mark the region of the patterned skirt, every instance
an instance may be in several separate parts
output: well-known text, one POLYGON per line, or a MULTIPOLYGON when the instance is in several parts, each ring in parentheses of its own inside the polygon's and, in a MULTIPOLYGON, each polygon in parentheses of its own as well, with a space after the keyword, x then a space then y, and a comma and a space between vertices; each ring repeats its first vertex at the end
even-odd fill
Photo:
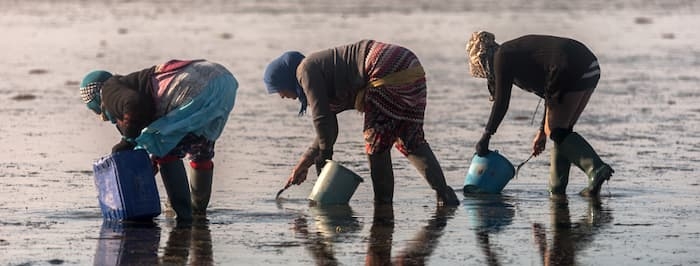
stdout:
MULTIPOLYGON (((405 155, 411 152, 413 148, 426 142, 424 138, 423 125, 427 94, 425 75, 412 81, 389 84, 367 88, 364 97, 365 108, 364 135, 366 143, 366 153, 371 154, 388 150, 394 142, 397 148, 405 155)), ((421 67, 420 63, 416 55, 405 47, 378 42, 373 42, 365 61, 365 70, 368 75, 370 82, 410 68, 421 67)))
MULTIPOLYGON (((365 101, 375 106, 387 115, 396 119, 423 123, 427 93, 425 76, 410 83, 394 84, 389 84, 376 87, 367 88, 365 101)), ((391 74, 414 67, 420 67, 421 65, 416 55, 405 47, 377 42, 373 42, 369 52, 365 60, 365 70, 368 76, 370 82, 383 78, 391 74)))

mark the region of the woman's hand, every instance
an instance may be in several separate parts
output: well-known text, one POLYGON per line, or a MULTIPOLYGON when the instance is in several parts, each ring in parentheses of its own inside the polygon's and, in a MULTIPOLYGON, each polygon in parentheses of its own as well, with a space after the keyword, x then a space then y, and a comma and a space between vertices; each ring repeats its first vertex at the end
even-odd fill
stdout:
POLYGON ((491 136, 492 135, 488 133, 484 133, 481 138, 476 145, 475 149, 478 156, 484 157, 485 156, 490 152, 489 148, 489 144, 491 136))
POLYGON ((318 156, 314 159, 314 163, 316 167, 317 173, 319 176, 321 172, 326 163, 327 160, 332 160, 332 156, 333 152, 332 150, 321 150, 318 156))
POLYGON ((289 178, 288 177, 287 185, 299 185, 305 181, 307 177, 309 167, 302 164, 297 164, 292 171, 289 178))
POLYGON ((136 146, 135 144, 130 142, 123 138, 122 138, 120 142, 116 144, 112 147, 112 153, 118 152, 120 151, 131 150, 136 146))
POLYGON ((546 146, 546 141, 547 137, 544 131, 543 130, 539 130, 535 137, 533 141, 533 149, 532 154, 533 156, 537 156, 543 152, 546 146))

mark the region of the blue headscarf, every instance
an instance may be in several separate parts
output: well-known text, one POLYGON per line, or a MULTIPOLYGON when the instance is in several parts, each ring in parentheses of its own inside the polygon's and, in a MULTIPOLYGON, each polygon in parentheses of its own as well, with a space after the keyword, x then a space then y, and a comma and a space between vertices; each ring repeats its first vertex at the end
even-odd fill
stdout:
POLYGON ((304 55, 296 51, 289 51, 284 53, 279 57, 273 60, 267 67, 265 71, 263 80, 269 93, 277 93, 284 90, 295 92, 301 105, 299 113, 300 116, 304 114, 308 105, 306 96, 301 86, 298 82, 296 75, 296 70, 300 63, 305 57, 304 55))

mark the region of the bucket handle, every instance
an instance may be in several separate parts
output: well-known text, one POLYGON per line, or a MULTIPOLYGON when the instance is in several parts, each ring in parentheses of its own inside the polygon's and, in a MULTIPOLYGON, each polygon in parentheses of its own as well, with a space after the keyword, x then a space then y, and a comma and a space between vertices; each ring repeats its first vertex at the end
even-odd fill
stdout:
POLYGON ((518 174, 521 167, 525 165, 525 164, 529 162, 529 160, 533 158, 534 156, 534 154, 531 154, 526 160, 522 162, 516 167, 515 174, 515 179, 519 178, 518 177, 518 174))

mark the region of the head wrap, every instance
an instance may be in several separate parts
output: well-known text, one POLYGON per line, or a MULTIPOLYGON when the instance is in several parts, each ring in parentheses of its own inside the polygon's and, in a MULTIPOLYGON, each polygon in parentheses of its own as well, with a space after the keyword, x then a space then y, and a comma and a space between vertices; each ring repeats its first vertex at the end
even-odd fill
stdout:
POLYGON ((301 105, 299 115, 303 115, 305 113, 307 105, 307 100, 302 88, 297 79, 296 72, 298 66, 305 56, 299 52, 295 51, 289 51, 284 53, 279 57, 273 60, 267 67, 265 71, 263 80, 266 86, 268 93, 277 93, 281 91, 291 91, 295 93, 301 105))
POLYGON ((80 92, 81 98, 86 105, 92 110, 99 114, 101 111, 100 107, 101 103, 100 94, 102 86, 105 81, 113 75, 106 71, 101 70, 97 70, 89 73, 84 77, 80 85, 80 92))
POLYGON ((483 31, 473 32, 467 44, 466 49, 469 61, 469 67, 471 75, 475 77, 492 79, 493 70, 492 69, 492 62, 495 51, 499 46, 495 41, 495 35, 489 32, 483 31))

